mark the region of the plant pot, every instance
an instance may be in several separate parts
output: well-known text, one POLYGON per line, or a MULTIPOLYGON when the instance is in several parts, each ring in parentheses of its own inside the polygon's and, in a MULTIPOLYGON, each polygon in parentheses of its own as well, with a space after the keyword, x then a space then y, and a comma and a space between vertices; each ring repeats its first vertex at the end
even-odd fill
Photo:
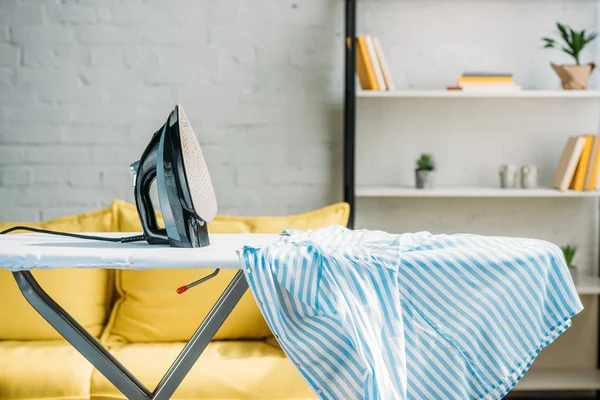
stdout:
POLYGON ((561 80, 563 89, 568 90, 585 90, 588 86, 590 76, 595 68, 595 64, 593 63, 583 65, 560 65, 550 64, 561 80))
POLYGON ((416 189, 429 189, 433 188, 435 179, 435 171, 423 170, 415 170, 416 184, 416 189))

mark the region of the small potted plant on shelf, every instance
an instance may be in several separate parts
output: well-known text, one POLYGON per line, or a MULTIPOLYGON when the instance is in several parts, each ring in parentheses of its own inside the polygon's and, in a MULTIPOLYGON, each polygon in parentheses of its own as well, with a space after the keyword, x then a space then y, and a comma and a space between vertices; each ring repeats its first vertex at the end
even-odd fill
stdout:
POLYGON ((554 38, 545 37, 541 39, 544 41, 544 48, 549 48, 558 49, 566 53, 574 59, 576 65, 556 65, 552 63, 550 64, 561 80, 563 89, 568 90, 583 90, 587 89, 590 75, 595 68, 595 63, 590 63, 582 65, 580 62, 580 56, 583 49, 596 38, 597 34, 594 32, 588 33, 584 30, 578 32, 566 25, 557 22, 557 28, 563 42, 559 44, 554 38))
POLYGON ((429 188, 433 188, 435 177, 435 162, 432 154, 422 153, 420 157, 416 162, 416 168, 415 172, 416 178, 416 188, 420 189, 429 188))
POLYGON ((575 256, 577 250, 577 246, 571 245, 566 245, 561 247, 565 260, 571 274, 573 281, 576 282, 577 280, 577 267, 573 264, 573 260, 575 256))

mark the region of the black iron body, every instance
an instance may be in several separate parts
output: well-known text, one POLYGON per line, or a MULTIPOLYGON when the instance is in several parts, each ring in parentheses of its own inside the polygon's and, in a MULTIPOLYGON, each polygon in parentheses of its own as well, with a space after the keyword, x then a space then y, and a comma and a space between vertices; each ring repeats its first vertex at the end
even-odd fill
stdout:
POLYGON ((137 165, 134 189, 135 193, 135 200, 146 240, 150 244, 168 244, 172 247, 202 247, 210 245, 207 228, 207 223, 197 213, 194 208, 188 180, 186 174, 181 138, 181 130, 177 105, 161 129, 154 134, 137 165), (150 194, 151 185, 156 179, 160 207, 165 224, 165 228, 159 228, 150 194))

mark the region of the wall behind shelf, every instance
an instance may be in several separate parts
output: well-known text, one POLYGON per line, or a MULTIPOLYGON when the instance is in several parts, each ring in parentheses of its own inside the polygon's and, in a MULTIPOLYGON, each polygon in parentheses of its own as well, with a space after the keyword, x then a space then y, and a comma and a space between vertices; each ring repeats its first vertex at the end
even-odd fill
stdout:
MULTIPOLYGON (((359 0, 358 5, 358 34, 372 34, 380 37, 392 73, 399 88, 438 89, 454 84, 457 76, 466 70, 489 70, 514 72, 517 83, 528 89, 557 89, 561 84, 548 63, 571 63, 569 57, 558 51, 541 49, 541 37, 554 35, 556 21, 571 25, 575 29, 598 30, 598 1, 588 0, 453 0, 449 1, 433 0, 359 0)), ((596 40, 586 50, 581 58, 583 62, 595 61, 598 47, 596 40)), ((591 87, 596 87, 597 80, 594 76, 591 87)))
MULTIPOLYGON (((540 184, 549 184, 567 135, 600 132, 600 99, 392 99, 362 98, 357 100, 357 185, 414 185, 414 161, 420 152, 434 152, 439 166, 437 181, 438 185, 493 186, 498 184, 498 166, 503 163, 536 164, 540 169, 540 184)), ((540 38, 553 32, 556 20, 577 28, 598 29, 599 2, 586 0, 565 1, 553 0, 514 1, 500 0, 407 1, 359 0, 359 33, 379 35, 398 89, 440 89, 455 82, 457 76, 465 70, 497 70, 514 72, 516 81, 527 89, 557 89, 560 83, 548 64, 552 61, 565 64, 569 60, 559 52, 540 49, 540 38)), ((425 230, 436 232, 468 232, 493 235, 527 236, 549 240, 559 244, 576 243, 581 249, 576 261, 584 272, 597 272, 598 201, 590 199, 357 199, 357 226, 399 232, 425 230)), ((596 44, 587 49, 583 60, 597 60, 597 48, 596 44)), ((597 88, 597 71, 592 81, 592 87, 597 88)))

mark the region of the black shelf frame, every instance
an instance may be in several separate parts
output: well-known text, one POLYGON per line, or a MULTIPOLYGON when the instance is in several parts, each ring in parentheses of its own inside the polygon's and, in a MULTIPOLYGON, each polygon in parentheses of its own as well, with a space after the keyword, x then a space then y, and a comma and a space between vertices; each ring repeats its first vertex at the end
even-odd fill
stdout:
POLYGON ((354 229, 354 223, 356 210, 355 193, 355 146, 356 114, 355 110, 356 102, 356 86, 355 82, 356 66, 356 58, 355 54, 356 42, 356 16, 357 0, 345 0, 345 92, 344 102, 344 127, 343 160, 344 170, 343 175, 344 185, 343 189, 344 201, 350 205, 350 213, 348 223, 350 229, 354 229))

